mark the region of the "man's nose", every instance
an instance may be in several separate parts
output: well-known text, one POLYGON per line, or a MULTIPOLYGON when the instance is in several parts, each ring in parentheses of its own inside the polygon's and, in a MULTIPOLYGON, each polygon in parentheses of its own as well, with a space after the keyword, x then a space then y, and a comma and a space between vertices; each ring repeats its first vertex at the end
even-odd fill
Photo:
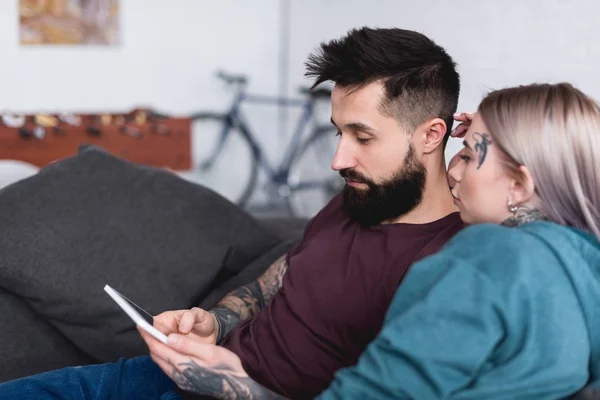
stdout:
POLYGON ((344 169, 353 168, 356 166, 356 160, 351 147, 346 142, 342 137, 338 144, 334 158, 331 166, 333 170, 339 171, 344 169))

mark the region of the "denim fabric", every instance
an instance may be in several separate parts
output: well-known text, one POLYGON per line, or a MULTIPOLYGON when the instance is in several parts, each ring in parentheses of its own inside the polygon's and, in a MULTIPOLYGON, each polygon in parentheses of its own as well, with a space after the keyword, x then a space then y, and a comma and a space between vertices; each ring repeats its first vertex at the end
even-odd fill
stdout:
POLYGON ((123 358, 114 363, 74 367, 44 373, 7 382, 0 385, 0 399, 20 399, 27 400, 31 399, 42 400, 49 399, 124 400, 128 399, 145 400, 177 400, 182 398, 176 392, 176 384, 147 356, 127 360, 123 358))

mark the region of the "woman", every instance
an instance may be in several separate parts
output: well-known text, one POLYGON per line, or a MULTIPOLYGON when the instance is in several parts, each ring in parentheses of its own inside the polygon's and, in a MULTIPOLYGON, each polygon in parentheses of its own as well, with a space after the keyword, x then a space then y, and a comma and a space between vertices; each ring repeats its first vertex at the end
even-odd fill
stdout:
MULTIPOLYGON (((474 224, 459 234, 439 253, 414 265, 394 297, 381 332, 364 353, 356 366, 338 372, 334 381, 320 398, 386 398, 553 399, 569 397, 600 378, 600 288, 600 178, 596 174, 600 169, 600 108, 595 102, 569 84, 523 86, 496 91, 484 98, 475 116, 461 115, 466 124, 456 129, 455 136, 464 136, 464 147, 453 161, 449 174, 453 196, 465 222, 474 224)), ((207 378, 229 389, 230 398, 278 398, 248 378, 235 355, 219 347, 207 345, 190 346, 186 337, 172 336, 170 348, 143 334, 150 346, 153 359, 183 388, 201 393, 207 378)), ((591 385, 587 394, 597 394, 591 385)))

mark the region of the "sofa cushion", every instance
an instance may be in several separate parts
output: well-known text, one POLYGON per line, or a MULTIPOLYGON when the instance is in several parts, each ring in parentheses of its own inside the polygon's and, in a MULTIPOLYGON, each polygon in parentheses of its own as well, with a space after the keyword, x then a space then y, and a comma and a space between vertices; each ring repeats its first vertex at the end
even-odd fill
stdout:
POLYGON ((136 165, 114 156, 96 147, 85 147, 76 155, 45 167, 39 173, 0 190, 0 286, 24 299, 37 314, 55 327, 89 356, 98 361, 113 361, 121 357, 129 357, 148 353, 133 323, 102 289, 107 283, 153 314, 200 304, 204 297, 279 243, 280 239, 251 216, 227 200, 205 187, 189 182, 166 170, 136 165))
POLYGON ((0 356, 2 361, 0 365, 0 382, 2 382, 69 366, 88 364, 94 361, 52 325, 39 315, 20 297, 10 292, 0 288, 0 356))
POLYGON ((280 238, 282 242, 290 240, 294 241, 302 238, 305 229, 309 221, 308 219, 299 217, 259 217, 261 223, 280 238))

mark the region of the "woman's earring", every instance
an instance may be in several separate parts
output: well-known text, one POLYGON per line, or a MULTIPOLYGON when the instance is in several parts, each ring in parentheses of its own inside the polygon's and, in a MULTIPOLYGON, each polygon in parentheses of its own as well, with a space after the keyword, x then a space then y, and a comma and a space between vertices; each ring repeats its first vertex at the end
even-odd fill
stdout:
POLYGON ((515 216, 516 213, 518 209, 518 206, 512 204, 512 203, 509 199, 508 202, 507 207, 510 212, 515 216))

